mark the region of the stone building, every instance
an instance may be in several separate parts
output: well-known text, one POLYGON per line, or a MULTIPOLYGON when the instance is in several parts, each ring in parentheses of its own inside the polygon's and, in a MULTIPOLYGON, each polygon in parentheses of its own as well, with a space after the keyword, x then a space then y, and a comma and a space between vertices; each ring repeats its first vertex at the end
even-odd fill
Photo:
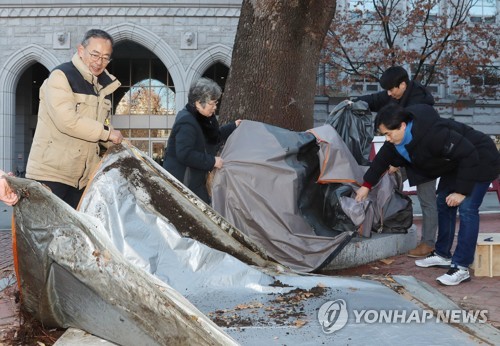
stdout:
POLYGON ((106 30, 115 40, 113 59, 107 69, 121 81, 122 87, 114 94, 113 103, 115 113, 112 122, 134 145, 155 157, 161 156, 176 113, 186 104, 189 85, 201 76, 207 76, 217 81, 223 86, 231 60, 231 52, 240 12, 241 0, 217 0, 196 2, 181 0, 174 1, 152 0, 143 5, 139 2, 111 0, 105 2, 92 0, 86 2, 67 0, 38 1, 14 0, 0 0, 0 166, 5 170, 24 172, 37 120, 39 88, 51 70, 60 64, 70 60, 87 29, 96 28, 106 30), (156 104, 140 108, 136 103, 138 95, 156 94, 156 104))
MULTIPOLYGON (((206 76, 216 80, 223 88, 230 64, 232 48, 239 18, 241 0, 174 1, 150 0, 144 3, 122 0, 97 1, 55 0, 0 0, 0 168, 23 174, 37 122, 39 88, 51 70, 60 64, 70 60, 85 32, 92 27, 106 30, 115 40, 113 59, 107 69, 121 81, 122 86, 113 96, 113 112, 112 123, 136 146, 155 158, 161 158, 176 113, 186 104, 189 85, 199 77, 206 76)), ((488 130, 492 134, 500 134, 499 105, 496 101, 491 107, 460 110, 452 114, 456 118, 488 130)), ((331 101, 318 96, 316 122, 320 123, 331 107, 331 101)))
MULTIPOLYGON (((492 66, 481 66, 479 75, 470 76, 466 79, 459 79, 449 74, 446 66, 437 66, 442 82, 428 85, 436 100, 435 106, 442 117, 448 117, 472 126, 483 132, 496 137, 497 143, 500 139, 500 56, 492 66), (489 95, 482 95, 480 89, 495 90, 489 95), (464 91, 466 96, 457 96, 458 91, 464 91)), ((434 0, 416 1, 376 0, 377 5, 385 4, 387 11, 399 10, 404 13, 416 3, 425 6, 431 5, 429 22, 433 22, 432 16, 447 16, 449 22, 451 17, 464 14, 466 23, 480 26, 486 24, 491 26, 490 34, 493 41, 499 42, 500 38, 500 0, 434 0)), ((328 97, 318 95, 316 99, 316 121, 321 117, 326 117, 328 113, 339 101, 349 97, 374 93, 382 90, 378 83, 356 75, 351 77, 349 86, 345 87, 339 86, 328 80, 328 64, 321 64, 318 73, 318 90, 329 90, 332 92, 324 92, 328 97)), ((379 22, 380 18, 376 11, 373 0, 337 0, 337 14, 346 14, 354 20, 361 20, 358 29, 363 33, 385 42, 385 35, 379 22)), ((396 32, 406 25, 406 20, 400 21, 392 20, 389 30, 396 47, 400 45, 408 49, 415 48, 418 53, 426 43, 426 39, 422 36, 422 29, 412 28, 412 40, 402 34, 396 39, 396 32), (394 25, 402 25, 397 30, 394 25)), ((409 63, 403 65, 410 74, 414 73, 415 66, 409 63)), ((356 54, 349 53, 349 58, 356 66, 356 54)), ((432 69, 429 65, 424 64, 423 69, 432 69)), ((429 34, 429 41, 435 39, 429 34)))

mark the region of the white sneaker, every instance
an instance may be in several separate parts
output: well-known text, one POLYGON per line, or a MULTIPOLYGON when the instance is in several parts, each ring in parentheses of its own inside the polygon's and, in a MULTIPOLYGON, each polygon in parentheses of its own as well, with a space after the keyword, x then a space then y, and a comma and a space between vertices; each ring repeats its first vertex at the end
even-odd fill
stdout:
POLYGON ((449 269, 447 273, 441 276, 436 279, 440 284, 445 285, 452 286, 460 284, 462 282, 470 281, 471 280, 468 269, 461 269, 454 267, 449 269))
POLYGON ((417 266, 426 268, 429 267, 441 267, 446 268, 450 267, 451 263, 451 259, 447 259, 442 257, 438 255, 433 251, 425 258, 420 260, 416 260, 415 263, 417 266))

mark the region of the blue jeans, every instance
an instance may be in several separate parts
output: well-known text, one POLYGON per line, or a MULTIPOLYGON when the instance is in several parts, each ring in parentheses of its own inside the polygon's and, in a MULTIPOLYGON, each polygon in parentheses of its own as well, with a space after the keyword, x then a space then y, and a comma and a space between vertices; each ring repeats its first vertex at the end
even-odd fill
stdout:
POLYGON ((438 236, 435 248, 435 252, 440 256, 446 258, 451 258, 452 262, 452 266, 469 267, 473 262, 479 230, 479 208, 488 189, 490 183, 481 183, 475 184, 471 194, 467 196, 458 207, 449 207, 446 203, 446 197, 454 191, 444 189, 438 192, 437 198, 438 220, 438 236), (459 211, 459 218, 460 222, 457 241, 457 245, 452 257, 451 250, 455 234, 457 210, 459 211))

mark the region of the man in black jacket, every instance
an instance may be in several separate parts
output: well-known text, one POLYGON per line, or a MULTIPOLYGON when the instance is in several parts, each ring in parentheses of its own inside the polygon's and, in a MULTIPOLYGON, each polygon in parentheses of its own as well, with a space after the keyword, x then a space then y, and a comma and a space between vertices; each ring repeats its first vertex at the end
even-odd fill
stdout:
POLYGON ((397 105, 388 105, 379 111, 375 120, 375 127, 386 137, 386 141, 377 154, 364 176, 364 183, 357 191, 356 201, 361 201, 366 198, 371 187, 375 185, 390 165, 410 167, 417 173, 433 178, 440 177, 437 200, 439 220, 438 238, 433 252, 425 259, 418 260, 414 263, 420 267, 451 267, 447 273, 437 278, 438 282, 445 285, 455 285, 471 279, 467 268, 473 263, 479 228, 479 208, 491 182, 498 177, 500 170, 500 155, 492 139, 488 136, 466 125, 450 119, 441 119, 433 107, 426 105, 415 105, 404 109, 397 105), (454 240, 457 210, 460 221, 456 248, 452 256, 451 249, 454 240))
MULTIPOLYGON (((357 99, 367 102, 371 111, 377 112, 383 107, 389 104, 398 104, 405 107, 417 104, 421 104, 434 105, 434 99, 431 93, 421 84, 417 81, 410 81, 407 71, 403 68, 399 66, 392 66, 385 70, 380 79, 380 84, 384 91, 373 94, 358 97, 357 99)), ((416 186, 418 199, 421 207, 423 219, 421 242, 416 248, 409 251, 408 256, 413 257, 425 257, 434 250, 438 223, 438 218, 436 204, 436 180, 421 176, 409 169, 405 171, 410 186, 416 186)), ((397 168, 391 168, 390 172, 394 172, 397 168)))
POLYGON ((383 107, 390 103, 395 103, 405 107, 417 104, 423 104, 434 105, 435 101, 431 93, 420 83, 414 80, 410 81, 408 73, 403 67, 397 66, 392 66, 384 71, 380 78, 380 86, 385 90, 380 92, 372 94, 357 97, 357 99, 367 102, 371 111, 377 112, 383 107))

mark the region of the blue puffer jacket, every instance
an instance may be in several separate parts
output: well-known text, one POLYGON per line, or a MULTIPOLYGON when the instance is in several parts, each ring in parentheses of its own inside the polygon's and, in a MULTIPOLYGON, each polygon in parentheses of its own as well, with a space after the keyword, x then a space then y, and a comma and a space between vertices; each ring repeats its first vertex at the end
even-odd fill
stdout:
POLYGON ((363 179, 373 187, 390 165, 410 167, 418 173, 431 178, 441 177, 438 189, 445 187, 461 194, 468 195, 472 190, 476 182, 490 182, 497 178, 500 172, 500 155, 493 140, 487 135, 464 124, 453 120, 440 118, 432 106, 425 105, 416 105, 405 108, 414 115, 412 131, 412 141, 405 146, 410 157, 411 163, 404 159, 397 151, 393 144, 386 142, 379 151, 363 179))

